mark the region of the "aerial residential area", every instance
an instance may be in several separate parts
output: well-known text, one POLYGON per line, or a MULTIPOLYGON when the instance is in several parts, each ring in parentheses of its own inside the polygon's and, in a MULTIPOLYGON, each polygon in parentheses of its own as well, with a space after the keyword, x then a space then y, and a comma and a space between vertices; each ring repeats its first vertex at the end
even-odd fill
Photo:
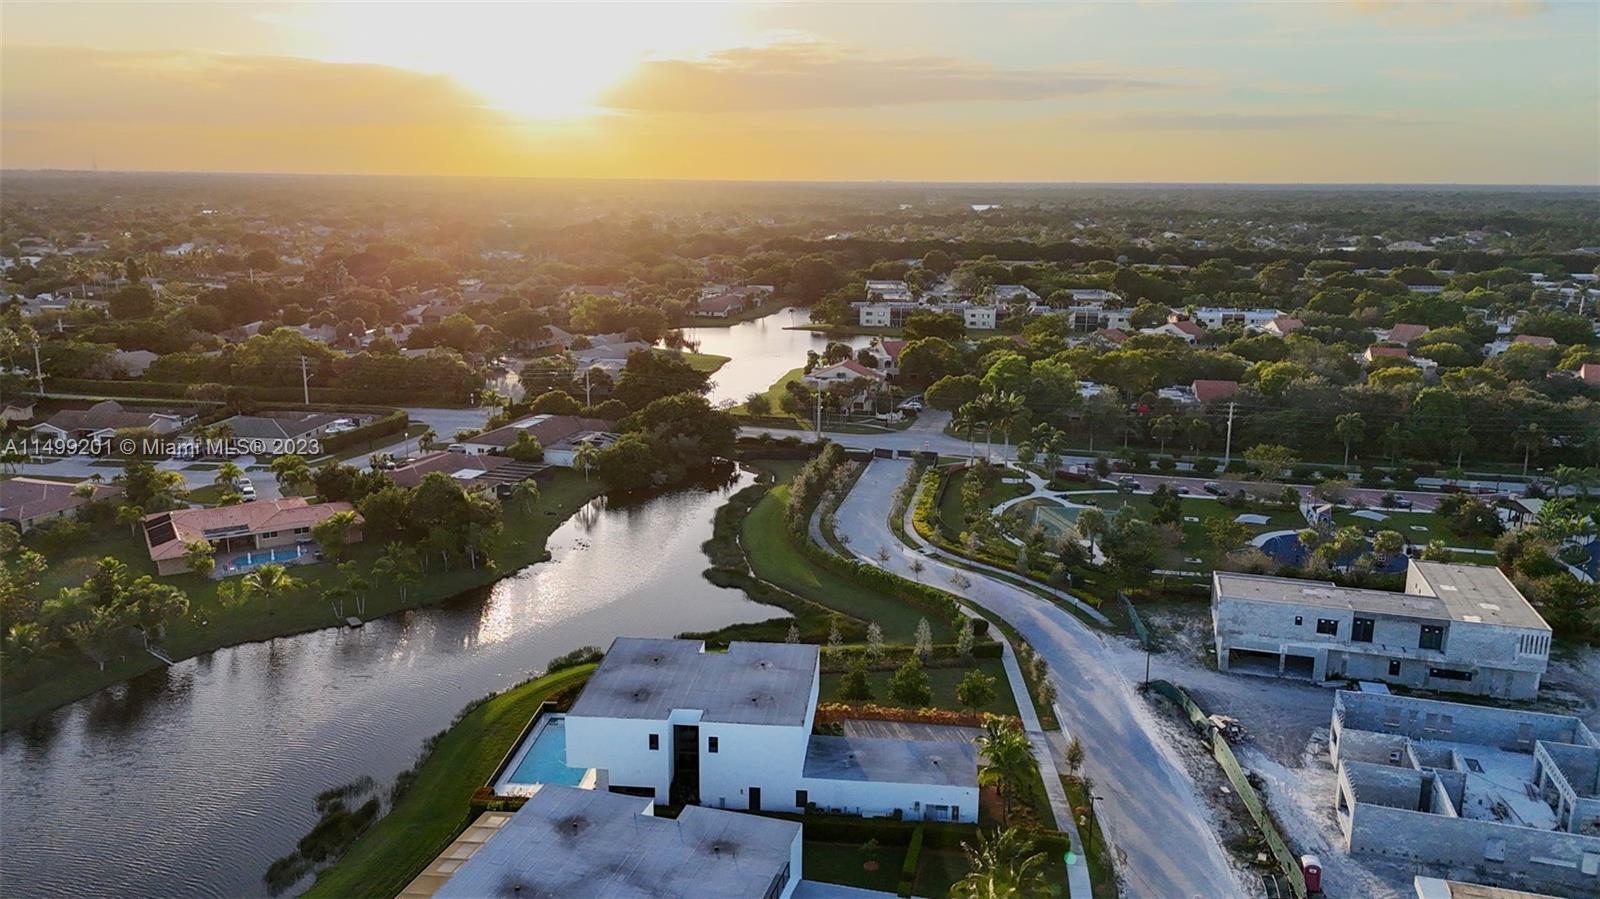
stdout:
POLYGON ((6 4, 0 185, 0 896, 690 899, 1573 899, 1600 896, 1600 134, 1593 6, 930 4, 6 4))

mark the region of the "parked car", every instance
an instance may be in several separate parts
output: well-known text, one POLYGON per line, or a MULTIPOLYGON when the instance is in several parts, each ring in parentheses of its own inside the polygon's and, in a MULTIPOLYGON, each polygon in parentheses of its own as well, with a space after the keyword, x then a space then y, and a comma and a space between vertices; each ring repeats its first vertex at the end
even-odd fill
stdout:
POLYGON ((1183 495, 1187 495, 1191 492, 1188 487, 1183 485, 1177 485, 1175 489, 1178 494, 1183 495))
POLYGON ((925 407, 923 402, 918 396, 901 402, 898 407, 900 410, 918 412, 922 411, 925 407))
POLYGON ((1135 478, 1131 476, 1123 476, 1116 481, 1120 485, 1132 489, 1138 489, 1140 485, 1139 481, 1135 478))
POLYGON ((1205 492, 1214 496, 1220 496, 1224 495, 1226 491, 1218 482, 1212 481, 1207 481, 1201 486, 1205 492))
POLYGON ((237 491, 245 501, 250 501, 256 499, 256 492, 252 482, 247 478, 240 478, 236 485, 237 491))

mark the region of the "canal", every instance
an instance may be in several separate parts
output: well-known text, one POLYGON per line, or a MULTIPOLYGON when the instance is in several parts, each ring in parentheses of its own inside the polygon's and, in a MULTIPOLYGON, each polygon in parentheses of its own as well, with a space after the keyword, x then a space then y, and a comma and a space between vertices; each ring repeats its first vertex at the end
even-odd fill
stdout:
POLYGON ((667 636, 785 614, 705 581, 700 543, 709 538, 714 511, 754 476, 727 468, 707 483, 630 504, 591 503, 550 537, 551 561, 519 571, 492 587, 444 605, 397 614, 357 630, 331 629, 222 650, 100 692, 0 738, 0 883, 8 896, 231 897, 265 895, 261 874, 274 859, 288 852, 315 821, 312 798, 320 791, 368 774, 384 784, 413 762, 424 739, 445 727, 467 702, 522 680, 556 655, 582 645, 605 645, 617 635, 667 636))
MULTIPOLYGON (((723 365, 713 376, 713 389, 707 396, 714 405, 743 402, 749 394, 765 391, 787 372, 805 364, 807 350, 822 351, 831 340, 818 332, 788 328, 810 322, 810 310, 801 308, 788 308, 757 319, 724 327, 700 327, 683 329, 684 338, 692 344, 697 344, 699 352, 730 357, 731 361, 723 365)), ((831 338, 858 349, 870 343, 871 337, 853 336, 831 338)))

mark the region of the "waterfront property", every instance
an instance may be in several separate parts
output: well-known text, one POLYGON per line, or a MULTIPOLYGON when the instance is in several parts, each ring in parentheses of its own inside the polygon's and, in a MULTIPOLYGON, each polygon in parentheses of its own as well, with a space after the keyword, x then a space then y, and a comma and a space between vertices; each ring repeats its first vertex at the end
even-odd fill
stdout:
POLYGON ((1536 697, 1549 657, 1552 630, 1498 568, 1450 564, 1411 559, 1403 592, 1341 587, 1330 582, 1219 572, 1213 574, 1212 618, 1219 669, 1304 678, 1316 682, 1341 679, 1380 681, 1412 687, 1517 699, 1536 697))
POLYGON ((428 454, 386 472, 389 479, 399 486, 409 488, 417 487, 426 475, 436 472, 446 474, 468 490, 494 489, 536 476, 549 467, 541 463, 521 462, 506 456, 467 453, 459 451, 441 451, 428 454))
POLYGON ((497 774, 493 784, 494 793, 501 796, 528 795, 540 784, 594 787, 593 769, 575 768, 567 765, 565 726, 565 716, 558 713, 540 714, 532 723, 526 735, 497 774))
POLYGON ((1474 869, 1495 882, 1589 895, 1600 892, 1600 741, 1579 718, 1381 694, 1339 691, 1335 698, 1330 731, 1330 757, 1337 771, 1337 820, 1348 850, 1422 863, 1474 869))
POLYGON ((122 490, 121 485, 86 482, 73 483, 28 477, 15 477, 0 481, 0 522, 14 525, 23 533, 44 522, 68 516, 84 503, 120 494, 122 490), (90 496, 80 496, 78 490, 86 483, 90 484, 90 496))
POLYGON ((587 443, 601 449, 616 441, 618 435, 611 430, 616 424, 608 420, 565 415, 538 414, 526 417, 507 425, 470 438, 459 445, 461 451, 474 454, 502 454, 515 443, 522 434, 526 433, 539 442, 544 452, 543 461, 547 464, 569 468, 574 467, 578 446, 587 443))
POLYGON ((636 897, 748 897, 752 899, 790 899, 801 879, 801 825, 796 822, 691 806, 672 819, 656 817, 651 802, 642 798, 552 784, 535 787, 524 805, 467 858, 432 895, 444 899, 508 895, 591 897, 595 899, 632 899, 636 897))
POLYGON ((565 718, 567 764, 600 769, 599 787, 651 796, 657 803, 702 804, 720 808, 797 812, 818 809, 870 817, 895 815, 910 820, 973 822, 978 816, 977 753, 973 743, 812 734, 819 684, 819 649, 814 645, 733 642, 725 653, 707 652, 700 641, 618 638, 565 718))
MULTIPOLYGON (((206 539, 214 549, 217 571, 223 574, 242 573, 267 562, 285 563, 314 558, 312 528, 340 512, 354 511, 349 502, 311 504, 303 497, 287 497, 282 499, 200 509, 183 509, 146 515, 141 522, 148 553, 161 576, 187 572, 186 548, 190 543, 206 539)), ((361 540, 358 514, 357 527, 347 538, 353 543, 361 540)))

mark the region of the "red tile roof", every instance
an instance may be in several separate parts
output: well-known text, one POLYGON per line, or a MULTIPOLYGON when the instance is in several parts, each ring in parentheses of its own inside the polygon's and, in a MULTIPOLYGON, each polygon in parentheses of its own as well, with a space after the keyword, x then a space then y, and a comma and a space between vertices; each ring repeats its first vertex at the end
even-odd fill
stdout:
POLYGON ((1101 337, 1119 345, 1128 339, 1128 335, 1119 329, 1111 328, 1105 328, 1096 331, 1092 336, 1096 336, 1101 337))
POLYGON ((1600 384, 1600 363, 1584 363, 1579 369, 1579 377, 1588 384, 1600 384))
POLYGON ((310 505, 304 497, 288 497, 277 500, 266 500, 212 508, 184 509, 147 515, 143 520, 148 551, 152 560, 178 558, 184 554, 186 544, 205 537, 207 533, 225 529, 238 532, 226 536, 240 536, 314 526, 342 511, 353 511, 353 506, 346 501, 310 505), (160 539, 169 532, 159 527, 159 519, 170 518, 170 536, 160 539))
POLYGON ((1517 335, 1514 339, 1514 343, 1530 345, 1540 347, 1552 347, 1556 345, 1556 341, 1550 337, 1533 335, 1517 335))
POLYGON ((880 346, 890 359, 897 360, 907 341, 902 339, 884 339, 880 342, 880 346))
POLYGON ((1191 386, 1197 400, 1202 403, 1208 403, 1229 398, 1236 394, 1238 387, 1238 382, 1230 380, 1221 380, 1203 379, 1194 381, 1191 386))
POLYGON ((1374 345, 1369 347, 1366 352, 1367 359, 1382 357, 1409 359, 1410 355, 1408 350, 1402 347, 1395 347, 1374 345))
POLYGON ((1392 343, 1408 344, 1421 337, 1430 330, 1429 326, 1416 324, 1396 324, 1390 331, 1387 339, 1392 343))

